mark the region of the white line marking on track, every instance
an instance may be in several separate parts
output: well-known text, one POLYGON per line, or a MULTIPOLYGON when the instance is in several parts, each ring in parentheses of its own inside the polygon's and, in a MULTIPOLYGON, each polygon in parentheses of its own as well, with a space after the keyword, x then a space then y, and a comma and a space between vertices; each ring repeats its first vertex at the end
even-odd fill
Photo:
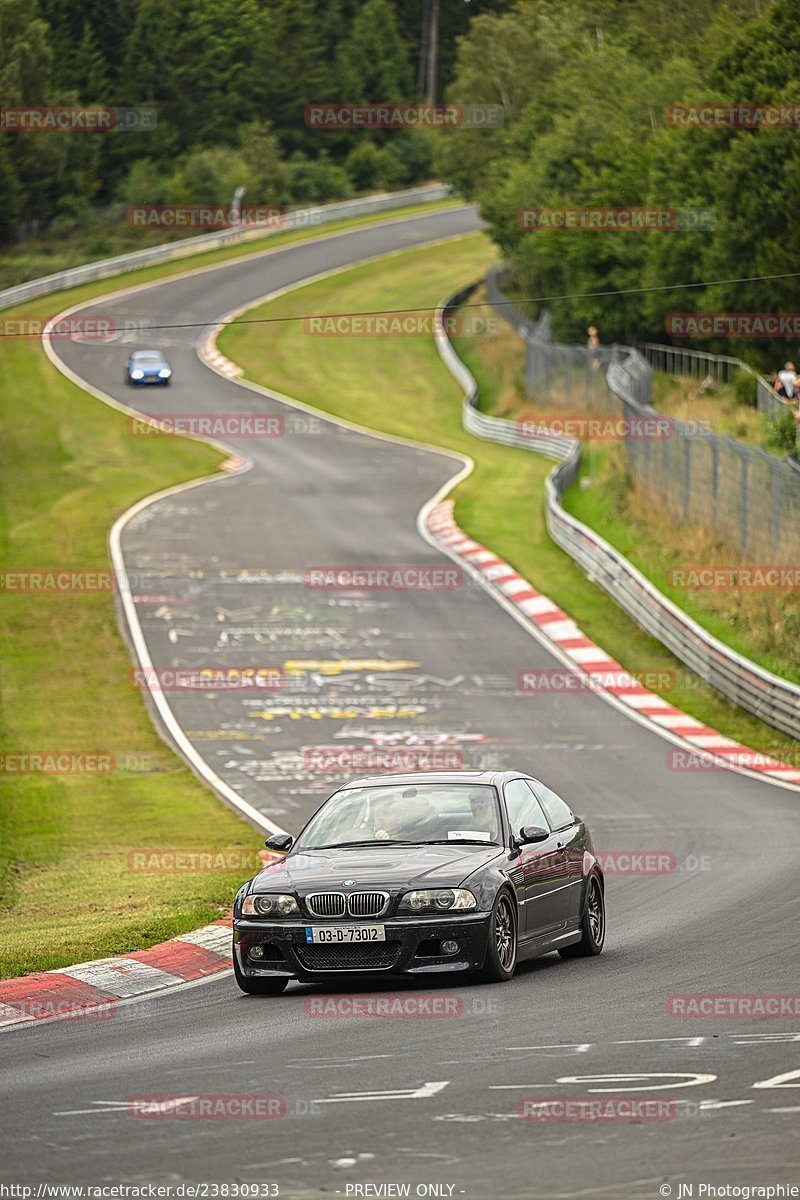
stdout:
POLYGON ((436 1081, 423 1083, 416 1088, 406 1089, 397 1089, 385 1091, 370 1091, 358 1093, 338 1093, 331 1097, 317 1100, 314 1103, 339 1103, 348 1102, 429 1098, 443 1091, 448 1085, 450 1081, 436 1081))
POLYGON ((800 1087, 800 1069, 796 1069, 785 1073, 774 1076, 768 1079, 757 1082, 751 1086, 756 1089, 789 1088, 796 1088, 800 1087), (791 1080, 798 1080, 798 1082, 787 1082, 791 1080))

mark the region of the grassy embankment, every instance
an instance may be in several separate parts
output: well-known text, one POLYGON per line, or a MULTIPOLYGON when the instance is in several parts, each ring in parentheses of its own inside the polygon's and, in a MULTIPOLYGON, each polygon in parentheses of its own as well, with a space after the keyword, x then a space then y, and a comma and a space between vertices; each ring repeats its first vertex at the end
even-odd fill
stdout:
MULTIPOLYGON (((542 501, 544 481, 553 463, 530 452, 480 441, 461 429, 460 391, 440 362, 431 337, 315 337, 305 331, 302 314, 430 308, 484 271, 494 256, 489 241, 479 235, 361 266, 296 290, 249 312, 248 317, 294 317, 298 320, 262 325, 234 324, 219 337, 220 349, 243 367, 248 379, 280 390, 322 410, 378 430, 458 450, 476 460, 476 470, 456 491, 456 516, 461 527, 509 561, 536 586, 564 607, 586 631, 631 672, 674 671, 677 684, 667 697, 694 716, 744 743, 763 748, 793 745, 764 724, 733 708, 689 673, 653 639, 647 636, 550 541, 545 526, 542 501)), ((497 361, 503 361, 511 375, 521 372, 521 363, 510 366, 489 337, 462 337, 457 345, 492 402, 502 385, 496 374, 497 361)))
MULTIPOLYGON (((567 509, 613 544, 667 595, 721 641, 779 675, 800 682, 800 590, 734 589, 688 589, 671 585, 670 571, 691 564, 731 567, 741 562, 738 550, 704 526, 678 524, 660 504, 654 504, 646 492, 633 486, 627 471, 623 446, 602 441, 585 447, 580 477, 563 498, 567 509)), ((506 322, 497 321, 486 338, 460 338, 457 347, 479 383, 482 411, 510 419, 535 420, 538 406, 524 397, 524 346, 506 322)), ((696 382, 655 374, 654 405, 661 411, 684 420, 697 420, 726 434, 756 443, 762 426, 755 410, 738 407, 731 387, 715 398, 699 396, 696 382)))
MULTIPOLYGON (((111 774, 1 774, 3 798, 0 808, 0 976, 5 977, 145 947, 226 914, 235 888, 249 872, 262 838, 207 791, 156 735, 140 696, 129 684, 131 660, 117 626, 111 594, 16 594, 0 592, 1 754, 21 754, 45 751, 102 752, 113 757, 116 769, 111 774), (200 850, 239 848, 244 866, 234 870, 175 874, 142 874, 129 870, 129 852, 142 848, 200 850)), ((138 499, 166 487, 216 471, 220 453, 190 440, 129 438, 125 418, 74 386, 49 363, 38 340, 5 339, 0 346, 2 497, 0 501, 0 544, 4 572, 49 568, 108 569, 107 532, 114 518, 138 499)), ((3 316, 43 316, 116 289, 253 252, 253 244, 140 271, 17 307, 3 316)), ((319 230, 277 235, 269 248, 309 238, 319 230)), ((372 222, 341 221, 324 232, 372 222)))

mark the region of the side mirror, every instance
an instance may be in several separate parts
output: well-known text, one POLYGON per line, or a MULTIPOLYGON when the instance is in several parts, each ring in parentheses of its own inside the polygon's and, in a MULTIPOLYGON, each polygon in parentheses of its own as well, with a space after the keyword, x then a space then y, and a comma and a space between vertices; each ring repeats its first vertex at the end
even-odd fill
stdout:
POLYGON ((548 839, 550 835, 549 831, 537 826, 525 826, 520 829, 519 835, 514 840, 517 846, 525 844, 542 842, 548 839))
POLYGON ((292 835, 282 833, 278 834, 274 834, 265 840, 265 845, 267 849, 281 853, 287 852, 290 848, 294 840, 292 835))

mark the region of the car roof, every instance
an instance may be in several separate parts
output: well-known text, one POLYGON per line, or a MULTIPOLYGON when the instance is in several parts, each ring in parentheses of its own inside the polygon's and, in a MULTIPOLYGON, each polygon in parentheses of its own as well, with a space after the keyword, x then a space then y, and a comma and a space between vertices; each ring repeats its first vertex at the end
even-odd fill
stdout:
POLYGON ((511 770, 501 771, 463 771, 436 772, 422 771, 397 774, 386 774, 358 777, 339 786, 338 791, 356 787, 399 785, 408 785, 424 783, 477 784, 500 785, 508 780, 525 774, 524 772, 511 770))
POLYGON ((131 353, 131 358, 163 359, 164 357, 163 353, 158 350, 138 350, 131 353))

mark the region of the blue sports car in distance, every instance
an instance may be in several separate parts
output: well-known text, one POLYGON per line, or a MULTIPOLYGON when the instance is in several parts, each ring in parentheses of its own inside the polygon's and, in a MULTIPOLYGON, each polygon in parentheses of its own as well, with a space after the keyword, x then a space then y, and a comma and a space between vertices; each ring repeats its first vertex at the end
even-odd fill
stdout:
POLYGON ((161 352, 157 350, 140 350, 132 353, 125 366, 125 382, 132 385, 145 384, 168 385, 172 375, 172 370, 169 363, 161 352))

